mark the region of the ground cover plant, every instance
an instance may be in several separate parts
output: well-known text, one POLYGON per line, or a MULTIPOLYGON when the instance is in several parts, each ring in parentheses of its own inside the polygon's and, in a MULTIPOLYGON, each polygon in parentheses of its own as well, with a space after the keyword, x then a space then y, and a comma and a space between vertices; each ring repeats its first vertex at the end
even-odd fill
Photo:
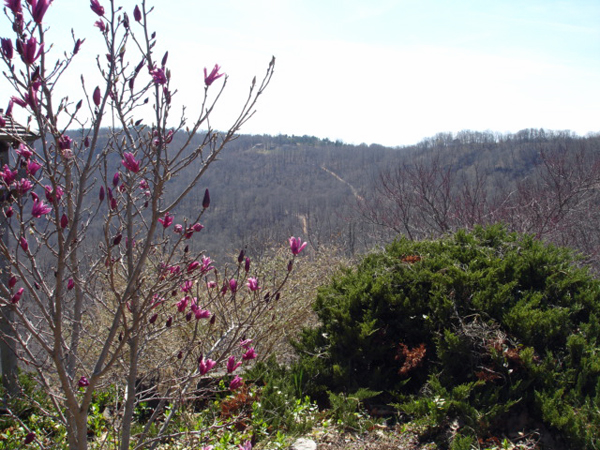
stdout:
POLYGON ((526 432, 543 428, 546 436, 571 448, 598 448, 600 432, 600 325, 600 285, 585 269, 579 267, 571 251, 545 244, 527 235, 510 234, 499 225, 467 232, 461 231, 437 240, 414 241, 399 239, 383 251, 366 256, 356 267, 346 269, 320 290, 315 305, 321 325, 304 331, 296 346, 302 359, 294 370, 303 372, 303 390, 324 405, 332 394, 351 394, 365 388, 381 393, 372 403, 394 404, 403 420, 413 421, 424 438, 437 440, 440 445, 465 449, 491 438, 514 431, 526 432))

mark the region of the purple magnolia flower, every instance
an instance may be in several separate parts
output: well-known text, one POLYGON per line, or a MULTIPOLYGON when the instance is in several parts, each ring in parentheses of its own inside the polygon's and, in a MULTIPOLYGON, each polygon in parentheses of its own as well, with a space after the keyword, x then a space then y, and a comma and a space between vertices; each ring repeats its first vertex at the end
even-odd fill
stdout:
POLYGON ((14 212, 14 211, 12 207, 13 206, 9 206, 5 211, 5 216, 9 218, 13 216, 14 212))
POLYGON ((48 202, 53 204, 59 201, 64 193, 61 187, 57 185, 55 190, 49 185, 44 186, 45 196, 48 202))
POLYGON ((28 174, 31 176, 35 176, 36 172, 42 167, 38 162, 32 159, 33 160, 28 161, 26 169, 28 174))
POLYGON ((138 5, 136 5, 134 9, 133 15, 134 13, 134 19, 138 22, 140 22, 142 18, 142 15, 138 5))
POLYGON ((199 232, 205 227, 199 223, 195 223, 192 227, 193 231, 198 232, 199 232))
POLYGON ((242 357, 243 360, 246 361, 254 359, 258 356, 257 355, 254 348, 252 347, 246 351, 242 357))
MULTIPOLYGON (((180 290, 185 293, 189 292, 192 288, 194 283, 193 282, 192 280, 187 280, 180 286, 180 290)), ((175 267, 179 268, 179 266, 177 266, 175 267)))
POLYGON ((23 13, 22 12, 21 0, 4 0, 5 2, 5 6, 9 8, 15 15, 23 13))
POLYGON ((230 373, 234 372, 237 368, 241 366, 242 363, 241 362, 237 362, 236 364, 235 358, 234 356, 230 356, 227 363, 227 372, 230 373))
POLYGON ((11 60, 13 57, 13 45, 11 40, 7 38, 2 38, 1 40, 0 38, 2 53, 6 59, 11 60))
POLYGON ((17 277, 13 275, 9 280, 8 285, 11 290, 14 286, 15 286, 18 281, 17 277))
POLYGON ((60 150, 64 151, 66 150, 70 150, 72 147, 73 140, 67 135, 62 134, 58 140, 58 145, 60 149, 60 150))
POLYGON ((210 359, 208 359, 202 358, 199 364, 199 371, 201 375, 204 375, 209 371, 215 366, 216 362, 210 359))
POLYGON ((67 283, 67 288, 68 290, 72 290, 74 288, 75 284, 73 279, 71 278, 70 278, 67 283))
POLYGON ((307 244, 306 242, 302 243, 302 241, 300 238, 290 237, 289 240, 290 248, 292 252, 293 255, 297 255, 305 248, 307 244))
POLYGON ((224 75, 223 73, 219 74, 218 72, 220 69, 220 65, 219 67, 216 63, 209 75, 206 70, 208 69, 204 68, 204 76, 205 84, 207 87, 211 85, 214 81, 224 75))
POLYGON ((63 214, 60 222, 61 228, 65 229, 68 225, 69 221, 67 215, 65 214, 63 214))
POLYGON ((105 33, 106 31, 106 26, 104 22, 105 21, 99 20, 94 23, 94 26, 98 27, 102 33, 105 33))
POLYGON ((20 40, 17 41, 17 50, 21 57, 23 61, 26 65, 31 65, 38 59, 41 54, 43 50, 43 43, 38 47, 36 38, 32 36, 28 40, 24 41, 20 40))
POLYGON ((125 152, 123 156, 124 156, 124 159, 122 160, 122 164, 130 171, 135 173, 139 172, 140 168, 139 161, 136 160, 133 154, 129 152, 125 152))
POLYGON ((243 445, 239 445, 238 450, 252 450, 252 442, 247 440, 243 445))
POLYGON ((250 290, 250 291, 254 292, 260 289, 258 285, 258 281, 256 278, 252 277, 250 277, 247 282, 247 286, 250 290))
POLYGON ((34 20, 37 24, 41 24, 44 16, 50 4, 54 0, 32 0, 31 2, 32 16, 34 20))
POLYGON ((188 296, 184 296, 176 305, 178 310, 178 312, 184 312, 186 309, 189 301, 189 297, 188 296))
POLYGON ((11 171, 8 165, 5 164, 2 172, 0 172, 0 176, 2 176, 3 180, 6 185, 8 185, 12 184, 15 180, 18 174, 18 170, 11 171))
POLYGON ((180 224, 176 224, 174 227, 174 232, 178 234, 180 234, 183 230, 183 226, 180 224))
POLYGON ((24 195, 30 190, 33 188, 33 184, 27 179, 26 178, 22 178, 22 179, 16 182, 16 188, 19 194, 24 195))
POLYGON ((90 7, 94 13, 95 12, 98 16, 103 16, 105 12, 104 7, 101 6, 98 0, 91 0, 90 3, 90 7))
POLYGON ((209 191, 210 190, 206 189, 204 195, 202 205, 204 209, 208 208, 210 205, 210 196, 209 191))
POLYGON ((105 191, 104 186, 101 186, 99 192, 99 201, 102 202, 104 200, 105 196, 105 191))
POLYGON ((196 320, 211 318, 211 314, 210 311, 206 310, 196 307, 197 308, 193 310, 196 320))
POLYGON ((229 280, 229 289, 233 292, 231 293, 235 293, 237 290, 238 285, 236 280, 232 278, 232 279, 229 280))
POLYGON ((36 436, 34 432, 29 432, 26 436, 24 440, 24 444, 27 445, 34 441, 36 436))
POLYGON ((20 144, 18 149, 15 150, 16 153, 21 156, 24 160, 28 160, 33 154, 33 152, 26 145, 22 144, 20 144))
POLYGON ((77 39, 75 43, 73 51, 73 55, 76 55, 79 51, 81 47, 81 46, 85 40, 86 39, 77 39))
POLYGON ((163 69, 161 68, 156 68, 158 69, 151 70, 150 73, 152 75, 153 81, 157 84, 162 85, 166 83, 167 82, 167 78, 163 69))
POLYGON ((19 243, 23 251, 27 252, 28 248, 28 243, 25 237, 21 237, 19 241, 19 243))
POLYGON ((243 385, 243 379, 237 375, 232 379, 232 380, 230 383, 229 388, 231 391, 235 391, 236 390, 243 385))
POLYGON ((203 256, 202 259, 202 263, 201 272, 204 274, 208 272, 213 269, 215 268, 209 264, 213 263, 212 262, 212 260, 208 257, 203 256))
POLYGON ((206 283, 207 287, 207 288, 211 289, 216 288, 217 285, 215 281, 210 281, 206 283))
POLYGON ((34 202, 32 209, 32 216, 36 218, 40 218, 43 215, 50 213, 52 210, 52 208, 44 204, 44 202, 39 200, 40 199, 35 199, 34 202))
POLYGON ((119 183, 120 179, 120 175, 119 172, 116 172, 113 177, 112 182, 113 186, 117 187, 119 183))
POLYGON ((189 264, 187 268, 187 272, 190 273, 196 269, 200 266, 200 262, 196 261, 193 261, 193 262, 189 264))
POLYGON ((93 100, 94 104, 98 107, 100 105, 101 97, 101 92, 99 87, 96 87, 93 93, 93 100))
POLYGON ((250 265, 251 261, 249 257, 246 257, 245 262, 245 264, 244 269, 246 273, 249 272, 250 268, 250 265))
POLYGON ((174 220, 174 216, 169 214, 169 212, 166 212, 164 218, 159 218, 158 220, 163 226, 163 228, 167 228, 172 224, 174 220))
POLYGON ((252 344, 253 340, 251 339, 241 339, 239 345, 247 350, 248 350, 250 345, 252 344))
POLYGON ((15 304, 19 302, 23 294, 24 290, 24 288, 21 288, 12 296, 11 301, 14 305, 15 304))
POLYGON ((82 388, 85 387, 89 386, 89 380, 84 376, 83 376, 79 379, 78 383, 78 387, 82 388))

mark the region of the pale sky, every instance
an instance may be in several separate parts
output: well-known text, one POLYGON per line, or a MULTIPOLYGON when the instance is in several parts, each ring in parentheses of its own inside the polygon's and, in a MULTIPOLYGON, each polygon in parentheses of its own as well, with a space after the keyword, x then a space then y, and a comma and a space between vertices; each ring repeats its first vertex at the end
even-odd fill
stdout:
MULTIPOLYGON (((569 130, 581 135, 600 131, 600 0, 337 0, 156 0, 150 21, 158 36, 158 58, 169 49, 168 66, 172 72, 172 86, 178 89, 176 105, 187 104, 189 113, 195 111, 203 89, 202 69, 218 63, 229 76, 228 89, 212 125, 225 129, 244 99, 252 76, 262 77, 273 54, 277 59, 275 78, 258 107, 258 112, 241 132, 251 134, 309 135, 357 144, 362 143, 395 146, 413 144, 436 133, 461 130, 513 132, 526 128, 569 130)), ((97 18, 86 0, 54 0, 44 19, 58 41, 71 49, 70 28, 86 39, 77 71, 83 70, 90 86, 97 79, 92 56, 100 52, 100 32, 92 26, 97 18)), ((71 99, 81 99, 78 73, 66 81, 71 99)), ((5 17, 0 18, 0 37, 10 36, 5 17)), ((0 105, 7 104, 6 84, 0 84, 0 105)), ((121 2, 131 17, 135 1, 125 0, 121 2)), ((109 0, 99 0, 107 9, 109 0)))

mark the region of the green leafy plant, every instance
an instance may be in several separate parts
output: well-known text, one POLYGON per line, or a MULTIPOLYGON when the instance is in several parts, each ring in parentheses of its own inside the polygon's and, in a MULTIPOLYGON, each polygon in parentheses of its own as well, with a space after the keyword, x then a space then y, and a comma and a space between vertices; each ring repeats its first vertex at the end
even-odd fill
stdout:
POLYGON ((320 289, 314 306, 321 325, 304 331, 295 346, 301 358, 299 364, 306 376, 306 391, 325 405, 333 399, 327 392, 348 394, 363 388, 384 392, 373 401, 395 403, 407 417, 426 423, 427 432, 446 436, 464 436, 466 443, 472 437, 483 437, 504 431, 511 418, 519 414, 525 418, 523 426, 533 427, 536 421, 542 421, 553 433, 579 448, 599 446, 600 414, 598 409, 600 365, 600 283, 581 267, 570 250, 541 243, 531 236, 508 233, 501 225, 460 232, 437 240, 416 242, 401 238, 383 251, 368 255, 356 267, 342 270, 332 282, 320 289), (453 422, 458 427, 455 433, 444 432, 453 422))

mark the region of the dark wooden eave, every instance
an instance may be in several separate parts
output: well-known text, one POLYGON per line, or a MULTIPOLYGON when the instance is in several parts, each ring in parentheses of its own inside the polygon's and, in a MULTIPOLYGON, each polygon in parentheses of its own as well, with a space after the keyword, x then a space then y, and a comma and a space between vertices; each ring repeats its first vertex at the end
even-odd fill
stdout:
POLYGON ((0 128, 0 141, 9 142, 13 144, 13 146, 17 145, 21 142, 31 142, 37 140, 40 136, 30 131, 30 129, 23 126, 14 121, 11 116, 4 115, 2 110, 0 110, 0 114, 6 123, 6 125, 0 128))

